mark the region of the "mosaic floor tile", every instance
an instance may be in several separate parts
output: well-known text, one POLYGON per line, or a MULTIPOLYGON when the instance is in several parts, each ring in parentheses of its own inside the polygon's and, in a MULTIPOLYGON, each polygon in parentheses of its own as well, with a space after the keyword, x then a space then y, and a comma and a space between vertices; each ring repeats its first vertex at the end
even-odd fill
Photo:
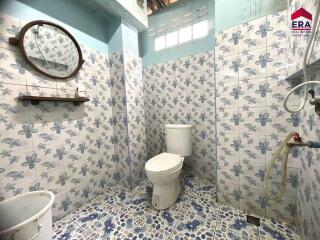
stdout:
POLYGON ((219 207, 217 203, 208 195, 200 195, 197 199, 191 198, 183 212, 182 217, 180 221, 176 226, 170 237, 175 240, 186 239, 214 239, 214 234, 216 226, 219 211, 219 207))
POLYGON ((215 234, 215 238, 213 239, 218 240, 250 240, 247 237, 243 236, 239 235, 241 236, 234 234, 236 233, 227 230, 217 229, 216 228, 215 234))
POLYGON ((260 239, 263 240, 270 240, 274 239, 279 240, 280 239, 297 240, 301 238, 297 235, 296 229, 295 227, 291 225, 286 223, 282 223, 273 219, 272 220, 266 219, 261 219, 261 225, 259 228, 260 239))
POLYGON ((239 211, 233 208, 217 204, 214 185, 207 181, 196 178, 182 179, 182 191, 176 203, 166 210, 158 210, 154 208, 151 203, 152 191, 152 185, 148 182, 142 183, 131 191, 122 187, 115 187, 106 190, 106 194, 97 197, 93 200, 54 224, 54 240, 92 239, 107 240, 163 240, 186 240, 190 239, 203 240, 254 240, 259 239, 259 232, 261 240, 284 239, 299 239, 294 227, 285 223, 277 222, 273 220, 261 219, 261 226, 259 227, 247 223, 245 213, 239 211))
POLYGON ((104 239, 109 240, 114 239, 116 238, 116 234, 122 229, 119 219, 119 215, 114 215, 111 213, 106 213, 99 219, 97 219, 93 221, 87 226, 86 227, 87 232, 91 232, 90 233, 94 240, 95 239, 104 239))
POLYGON ((152 185, 150 182, 145 181, 138 186, 133 189, 132 192, 133 197, 144 196, 147 198, 145 199, 151 199, 152 197, 153 186, 152 185))
POLYGON ((80 211, 70 214, 69 218, 76 224, 84 229, 94 237, 94 239, 108 239, 109 235, 111 237, 116 226, 119 226, 119 222, 115 222, 118 218, 122 211, 122 207, 112 202, 105 201, 105 198, 100 198, 100 201, 95 200, 89 204, 84 207, 82 207, 80 211))
POLYGON ((134 197, 128 206, 127 204, 127 212, 129 216, 141 216, 146 220, 144 223, 145 229, 163 229, 170 234, 172 228, 177 224, 183 214, 183 210, 188 207, 186 202, 178 199, 176 203, 169 208, 164 210, 158 210, 154 208, 151 204, 151 200, 146 198, 145 196, 137 196, 135 199, 134 197))
POLYGON ((187 198, 188 200, 192 198, 196 199, 200 196, 211 196, 212 198, 216 198, 216 193, 214 184, 206 180, 203 180, 196 177, 192 177, 194 178, 189 178, 181 180, 182 190, 181 194, 180 199, 187 198))
POLYGON ((220 204, 219 218, 217 226, 217 229, 221 229, 225 231, 230 231, 236 234, 236 235, 245 237, 249 239, 259 239, 259 234, 258 227, 254 225, 247 222, 245 214, 233 208, 221 205, 220 204))
POLYGON ((92 236, 86 231, 81 227, 76 224, 71 220, 67 217, 66 217, 53 224, 53 234, 54 232, 53 239, 56 240, 69 240, 84 239, 88 239, 88 240, 92 239, 92 236))
POLYGON ((174 215, 170 213, 170 210, 163 211, 153 210, 152 209, 146 210, 140 210, 132 209, 123 213, 114 215, 107 215, 104 219, 94 222, 94 224, 90 225, 90 232, 94 233, 93 237, 97 239, 125 239, 131 236, 135 236, 139 239, 149 238, 154 239, 152 236, 157 236, 157 239, 164 239, 171 234, 172 228, 176 223, 178 219, 174 215))
POLYGON ((134 194, 134 193, 126 188, 122 187, 113 187, 108 189, 107 188, 105 196, 102 201, 103 203, 108 205, 111 204, 123 205, 125 204, 133 198, 134 194))

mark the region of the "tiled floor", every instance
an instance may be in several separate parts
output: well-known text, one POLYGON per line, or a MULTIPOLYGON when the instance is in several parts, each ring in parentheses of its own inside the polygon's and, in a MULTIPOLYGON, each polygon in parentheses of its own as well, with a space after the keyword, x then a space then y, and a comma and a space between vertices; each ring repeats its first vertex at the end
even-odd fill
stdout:
POLYGON ((270 239, 284 240, 289 239, 300 239, 296 233, 295 228, 287 224, 281 223, 266 219, 262 219, 260 227, 247 223, 246 218, 244 213, 230 207, 215 203, 216 195, 214 186, 209 182, 193 178, 183 180, 184 189, 179 198, 178 202, 167 210, 157 211, 150 205, 152 188, 150 184, 144 183, 130 191, 117 187, 111 189, 104 195, 97 198, 80 209, 67 216, 54 224, 55 239, 63 240, 72 239, 103 239, 118 240, 141 239, 145 240, 152 239, 184 240, 191 239, 204 239, 208 240, 213 239, 259 239, 263 240, 270 239))

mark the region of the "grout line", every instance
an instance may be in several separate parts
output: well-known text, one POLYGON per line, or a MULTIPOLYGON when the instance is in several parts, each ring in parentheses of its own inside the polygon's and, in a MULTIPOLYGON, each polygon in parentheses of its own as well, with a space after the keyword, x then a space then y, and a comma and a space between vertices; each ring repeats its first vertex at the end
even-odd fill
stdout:
MULTIPOLYGON (((220 210, 221 208, 220 203, 216 202, 218 205, 218 210, 216 223, 214 229, 214 239, 215 239, 218 226, 218 224, 220 216, 220 210)), ((217 199, 217 196, 216 197, 217 199)))

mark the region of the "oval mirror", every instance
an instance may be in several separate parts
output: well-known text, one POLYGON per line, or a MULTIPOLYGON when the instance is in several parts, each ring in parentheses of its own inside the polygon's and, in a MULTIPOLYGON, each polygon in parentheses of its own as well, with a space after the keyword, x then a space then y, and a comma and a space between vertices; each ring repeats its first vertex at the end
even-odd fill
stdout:
POLYGON ((23 55, 29 64, 39 71, 47 76, 60 79, 68 78, 74 76, 80 69, 83 63, 82 53, 78 43, 72 35, 64 28, 56 24, 47 21, 37 20, 38 21, 33 21, 27 24, 22 28, 18 39, 11 39, 11 44, 15 45, 19 45, 23 55))

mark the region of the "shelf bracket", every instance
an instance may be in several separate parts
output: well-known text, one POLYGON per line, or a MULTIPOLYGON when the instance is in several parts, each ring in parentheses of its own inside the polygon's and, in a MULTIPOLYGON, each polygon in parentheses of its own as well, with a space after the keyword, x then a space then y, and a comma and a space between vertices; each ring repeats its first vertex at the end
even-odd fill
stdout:
POLYGON ((33 105, 39 105, 39 101, 35 100, 30 100, 30 103, 33 105))
POLYGON ((10 37, 9 40, 9 44, 13 46, 18 46, 19 44, 19 39, 14 37, 10 37))

